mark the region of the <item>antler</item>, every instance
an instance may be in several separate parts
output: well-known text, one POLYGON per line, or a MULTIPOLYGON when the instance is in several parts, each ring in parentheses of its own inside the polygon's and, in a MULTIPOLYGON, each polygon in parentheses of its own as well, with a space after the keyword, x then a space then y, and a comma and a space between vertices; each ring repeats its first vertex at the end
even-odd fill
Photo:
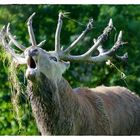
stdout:
POLYGON ((13 42, 15 46, 19 48, 20 50, 24 51, 26 48, 22 45, 21 45, 16 41, 14 37, 10 32, 10 23, 8 23, 7 27, 6 32, 11 41, 13 42))
MULTIPOLYGON (((107 40, 109 33, 112 31, 113 27, 114 29, 112 20, 111 18, 107 26, 104 30, 102 34, 97 39, 94 39, 94 45, 85 53, 81 55, 71 55, 70 53, 76 46, 93 27, 93 19, 90 19, 85 29, 74 42, 72 42, 70 46, 65 50, 63 50, 59 47, 61 46, 60 41, 60 36, 62 25, 62 19, 65 15, 67 13, 64 13, 60 12, 59 14, 57 27, 55 35, 55 51, 57 52, 60 59, 71 61, 82 61, 86 62, 93 63, 104 61, 108 59, 109 58, 113 58, 121 60, 126 61, 128 57, 127 53, 126 52, 123 56, 119 56, 115 54, 118 49, 119 49, 121 45, 126 44, 126 42, 122 42, 122 32, 121 30, 119 34, 117 40, 113 47, 109 50, 105 52, 102 46, 103 42, 107 40), (100 53, 96 56, 92 56, 93 52, 95 51, 98 50, 99 52, 100 53)), ((10 24, 8 24, 6 29, 4 26, 0 33, 0 38, 4 48, 11 54, 13 58, 15 58, 18 62, 20 64, 24 64, 26 63, 25 58, 21 55, 15 53, 11 46, 13 44, 17 47, 23 51, 25 50, 25 47, 17 42, 15 38, 10 32, 10 24), (9 39, 10 39, 9 43, 7 42, 8 40, 9 39)), ((28 29, 29 34, 32 47, 37 46, 39 47, 45 44, 45 40, 41 42, 37 45, 35 38, 35 37, 32 26, 32 19, 35 14, 34 12, 29 18, 27 23, 28 29)))
POLYGON ((112 30, 114 28, 113 24, 112 19, 110 19, 108 24, 106 28, 104 30, 102 34, 97 39, 94 39, 94 45, 85 53, 81 55, 71 55, 70 52, 75 48, 77 44, 86 34, 86 33, 92 29, 93 19, 89 20, 89 23, 88 23, 86 28, 79 36, 67 49, 62 51, 60 48, 60 33, 62 25, 62 20, 63 14, 61 13, 59 13, 59 16, 55 39, 57 45, 55 45, 55 52, 56 50, 60 58, 61 59, 71 61, 82 61, 86 62, 93 63, 104 61, 108 59, 109 58, 114 58, 119 59, 125 61, 128 57, 126 52, 123 56, 119 56, 115 54, 117 50, 118 50, 121 45, 126 44, 126 42, 122 42, 122 31, 119 32, 118 38, 116 42, 113 47, 109 50, 105 52, 104 51, 102 47, 102 43, 107 40, 109 34, 112 30), (97 50, 99 51, 99 55, 97 56, 92 56, 92 55, 95 50, 97 50))
MULTIPOLYGON (((6 36, 6 29, 4 25, 2 29, 0 32, 0 39, 2 43, 2 45, 7 52, 11 55, 14 61, 14 63, 15 61, 17 65, 20 64, 26 64, 26 62, 25 58, 21 55, 15 53, 14 49, 11 48, 11 46, 13 43, 16 44, 17 47, 21 49, 20 47, 22 47, 16 42, 15 37, 16 36, 13 36, 10 34, 7 35, 9 36, 10 35, 10 37, 9 38, 11 39, 8 44, 6 36)), ((9 33, 9 29, 8 31, 8 33, 9 33)), ((9 28, 9 24, 8 27, 9 28)))
POLYGON ((59 15, 57 27, 55 35, 55 50, 56 52, 60 51, 60 35, 63 21, 62 23, 62 21, 63 13, 61 12, 60 11, 59 15))
MULTIPOLYGON (((13 48, 11 47, 12 45, 13 44, 22 51, 24 51, 26 48, 22 45, 21 45, 16 41, 15 36, 12 35, 10 31, 10 23, 8 23, 7 27, 4 26, 1 31, 0 34, 0 38, 2 45, 7 52, 11 55, 13 59, 17 64, 17 65, 20 64, 25 64, 27 63, 24 56, 21 54, 22 55, 15 53, 15 52, 13 48), (8 42, 9 38, 10 40, 8 44, 8 42)), ((36 44, 36 42, 32 26, 32 19, 35 14, 34 12, 29 18, 27 23, 29 35, 30 36, 30 40, 33 48, 35 46, 40 47, 45 44, 46 40, 44 40, 38 44, 36 44)))
POLYGON ((32 46, 36 46, 36 41, 35 37, 32 26, 32 19, 35 15, 35 11, 28 19, 27 26, 28 26, 28 30, 30 38, 30 39, 32 46))
MULTIPOLYGON (((55 50, 58 54, 59 53, 61 52, 60 45, 60 35, 63 22, 62 19, 65 15, 65 13, 60 12, 59 15, 57 27, 55 35, 55 50)), ((86 28, 79 36, 65 51, 65 54, 69 53, 84 37, 93 27, 92 23, 93 25, 93 19, 90 19, 86 27, 86 28)))
POLYGON ((36 42, 36 41, 33 29, 32 25, 32 21, 34 20, 32 20, 35 15, 35 11, 28 19, 27 23, 28 29, 28 31, 30 39, 32 46, 33 47, 38 46, 36 47, 40 47, 44 45, 46 41, 46 40, 41 41, 38 45, 36 42))

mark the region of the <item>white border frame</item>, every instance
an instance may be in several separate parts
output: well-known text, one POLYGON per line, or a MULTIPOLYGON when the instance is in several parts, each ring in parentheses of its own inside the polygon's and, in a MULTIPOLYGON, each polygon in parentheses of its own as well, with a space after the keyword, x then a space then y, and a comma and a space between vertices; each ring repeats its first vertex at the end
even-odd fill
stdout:
POLYGON ((0 4, 140 4, 140 0, 0 0, 0 4))

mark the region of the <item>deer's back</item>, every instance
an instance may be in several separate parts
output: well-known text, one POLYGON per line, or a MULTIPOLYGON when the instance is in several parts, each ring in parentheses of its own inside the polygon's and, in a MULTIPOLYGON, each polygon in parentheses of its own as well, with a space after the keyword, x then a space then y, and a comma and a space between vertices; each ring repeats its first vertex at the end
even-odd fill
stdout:
MULTIPOLYGON (((81 99, 86 99, 92 106, 94 109, 96 123, 95 130, 97 125, 97 134, 98 134, 102 133, 100 129, 105 129, 104 132, 107 128, 109 132, 105 132, 105 135, 106 134, 119 135, 123 135, 140 134, 140 98, 133 93, 129 90, 123 87, 115 86, 116 87, 112 87, 98 86, 100 87, 92 88, 93 89, 85 88, 78 88, 74 90, 82 103, 84 101, 81 99)), ((90 111, 89 114, 90 116, 90 111)))

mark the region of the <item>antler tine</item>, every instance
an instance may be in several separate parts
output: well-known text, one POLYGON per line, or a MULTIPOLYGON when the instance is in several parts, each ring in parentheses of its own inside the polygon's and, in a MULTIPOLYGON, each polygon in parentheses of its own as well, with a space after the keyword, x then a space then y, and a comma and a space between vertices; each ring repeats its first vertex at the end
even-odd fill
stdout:
POLYGON ((36 46, 37 45, 36 42, 35 36, 33 30, 32 24, 32 20, 35 14, 35 11, 28 19, 27 23, 29 35, 30 37, 30 39, 32 46, 36 46))
MULTIPOLYGON (((103 47, 102 49, 102 45, 101 45, 96 49, 98 50, 100 54, 104 52, 103 47)), ((96 39, 92 40, 94 41, 94 45, 97 41, 96 39)))
POLYGON ((0 39, 2 40, 2 44, 5 50, 14 57, 15 53, 15 51, 9 46, 11 46, 13 42, 10 40, 9 43, 7 43, 5 38, 0 39))
POLYGON ((3 26, 0 32, 0 40, 4 48, 6 49, 6 44, 5 46, 6 42, 5 44, 6 41, 5 40, 5 28, 6 30, 5 26, 3 26))
POLYGON ((2 36, 6 29, 5 25, 4 25, 1 30, 0 32, 1 36, 2 36))
POLYGON ((122 31, 120 31, 118 37, 117 36, 117 41, 120 42, 122 41, 122 31))
POLYGON ((60 12, 58 17, 57 30, 56 28, 55 39, 55 51, 58 52, 60 51, 60 35, 63 22, 62 20, 63 16, 63 14, 64 13, 60 12))
POLYGON ((46 41, 47 40, 44 40, 40 42, 37 46, 38 47, 40 47, 44 45, 46 41))
POLYGON ((107 40, 107 38, 109 34, 112 30, 113 28, 113 24, 112 19, 110 19, 108 25, 104 30, 103 32, 98 38, 95 44, 84 54, 82 55, 85 57, 90 57, 95 50, 106 40, 107 40))
POLYGON ((10 23, 8 23, 6 30, 6 32, 11 41, 13 42, 15 46, 19 48, 20 50, 24 51, 26 48, 22 45, 21 45, 16 41, 14 36, 10 33, 10 23))
POLYGON ((13 51, 8 48, 8 45, 11 46, 12 42, 10 39, 9 44, 7 43, 6 38, 6 28, 7 27, 3 26, 0 33, 0 38, 2 45, 6 51, 7 50, 10 54, 11 51, 13 54, 13 51))
POLYGON ((4 25, 1 30, 0 33, 0 40, 2 43, 2 39, 4 39, 6 35, 6 26, 4 25))
MULTIPOLYGON (((13 42, 11 39, 8 44, 5 38, 4 32, 5 28, 3 28, 1 32, 1 40, 3 48, 7 51, 5 52, 7 52, 11 55, 14 61, 14 63, 15 61, 18 67, 18 64, 26 64, 26 62, 25 58, 21 57, 21 55, 15 53, 15 52, 11 47, 11 46, 13 42)), ((15 38, 15 37, 16 36, 12 37, 15 38)))
POLYGON ((111 56, 112 55, 119 49, 121 45, 127 44, 127 42, 122 42, 122 32, 121 30, 118 36, 117 40, 113 47, 108 51, 107 50, 106 54, 111 56))
MULTIPOLYGON (((122 32, 121 30, 119 34, 116 42, 112 48, 106 52, 101 53, 98 57, 97 55, 97 58, 100 59, 100 61, 105 59, 105 60, 109 58, 113 58, 118 59, 124 61, 126 61, 128 59, 128 55, 126 52, 123 56, 119 56, 115 54, 118 49, 119 49, 121 45, 127 44, 127 42, 122 42, 122 32)), ((94 57, 93 58, 94 60, 94 57)))
POLYGON ((118 60, 126 62, 128 59, 128 53, 127 52, 122 56, 120 56, 116 55, 116 59, 118 59, 118 60))
MULTIPOLYGON (((59 57, 64 60, 73 61, 82 61, 92 63, 101 62, 106 60, 110 58, 116 58, 120 60, 126 61, 128 57, 126 54, 122 56, 119 56, 115 54, 118 49, 119 49, 121 45, 128 43, 126 42, 122 42, 122 32, 121 30, 118 36, 117 40, 113 47, 109 50, 105 52, 104 51, 102 47, 102 43, 106 40, 109 34, 113 28, 113 23, 111 18, 110 20, 107 27, 105 28, 103 32, 97 39, 96 41, 94 38, 94 45, 85 53, 81 55, 72 55, 66 52, 68 51, 61 51, 61 53, 59 53, 59 57), (95 56, 92 56, 92 53, 97 49, 99 51, 99 55, 95 56)), ((69 51, 69 48, 68 49, 69 51)))
POLYGON ((85 36, 93 27, 93 19, 90 19, 86 27, 86 28, 79 36, 68 48, 64 51, 65 54, 69 54, 72 49, 82 40, 85 36))

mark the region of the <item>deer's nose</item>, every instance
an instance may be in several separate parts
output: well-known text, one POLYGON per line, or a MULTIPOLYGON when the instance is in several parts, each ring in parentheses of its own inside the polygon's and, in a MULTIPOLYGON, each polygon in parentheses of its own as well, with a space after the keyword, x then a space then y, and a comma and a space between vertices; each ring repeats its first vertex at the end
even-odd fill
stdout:
POLYGON ((29 49, 28 55, 32 57, 32 56, 36 56, 38 53, 38 49, 31 49, 30 51, 29 49))

